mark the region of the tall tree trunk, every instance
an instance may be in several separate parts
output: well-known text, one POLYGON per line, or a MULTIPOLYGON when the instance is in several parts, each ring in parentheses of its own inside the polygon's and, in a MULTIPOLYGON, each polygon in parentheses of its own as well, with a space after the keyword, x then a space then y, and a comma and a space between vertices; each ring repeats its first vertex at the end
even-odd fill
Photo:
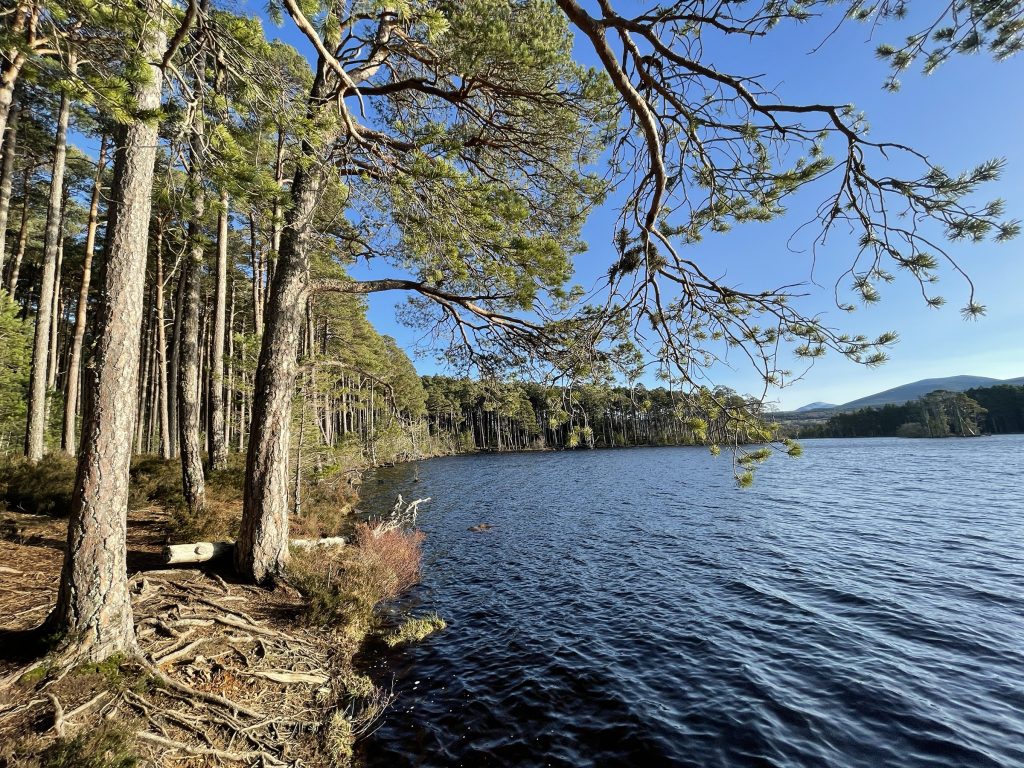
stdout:
POLYGON ((226 446, 230 446, 232 429, 235 422, 234 407, 235 398, 234 357, 234 339, 233 330, 235 321, 236 299, 236 286, 233 279, 231 285, 231 300, 227 323, 227 343, 228 347, 227 364, 227 382, 225 402, 225 411, 224 440, 226 446))
POLYGON ((169 399, 166 338, 164 309, 163 239, 164 235, 163 222, 159 223, 157 233, 156 262, 157 262, 156 299, 157 364, 159 388, 159 401, 158 405, 160 424, 160 456, 164 459, 170 459, 172 454, 169 410, 169 399))
MULTIPOLYGON (((275 195, 272 208, 271 235, 271 250, 270 257, 266 266, 267 278, 265 285, 269 286, 273 278, 273 274, 280 253, 283 228, 285 224, 281 203, 284 181, 284 162, 285 136, 283 128, 278 125, 275 165, 275 180, 278 188, 275 195)), ((266 298, 264 295, 261 305, 265 311, 266 298)))
POLYGON ((184 262, 182 260, 175 293, 174 317, 171 346, 171 354, 169 366, 169 393, 168 400, 171 447, 172 457, 179 454, 178 436, 179 432, 178 405, 178 382, 180 375, 180 357, 185 291, 186 287, 184 262))
POLYGON ((228 239, 229 197, 227 191, 221 189, 218 214, 217 257, 217 267, 214 294, 214 304, 212 334, 212 349, 209 363, 210 371, 209 426, 210 436, 209 441, 210 447, 209 464, 212 469, 224 469, 227 464, 227 448, 224 433, 225 418, 224 413, 224 358, 228 256, 228 239))
POLYGON ((194 205, 193 217, 188 226, 188 251, 182 266, 183 295, 181 305, 182 318, 177 377, 177 412, 184 495, 188 509, 194 514, 200 512, 205 504, 204 470, 202 461, 200 383, 200 274, 204 257, 200 224, 205 206, 205 196, 196 169, 193 173, 194 205))
POLYGON ((255 334, 258 338, 262 335, 263 327, 264 303, 264 263, 257 246, 257 237, 255 217, 250 211, 249 216, 251 269, 252 273, 252 297, 255 334))
POLYGON ((13 299, 18 283, 20 269, 27 247, 28 236, 30 180, 32 171, 31 167, 26 167, 23 173, 23 195, 21 216, 17 246, 9 277, 8 291, 13 299))
MULTIPOLYGON (((290 191, 290 200, 284 220, 266 308, 261 349, 255 379, 245 479, 242 525, 235 547, 235 566, 241 575, 261 584, 271 582, 288 560, 288 510, 289 504, 288 461, 291 414, 297 368, 297 353, 300 343, 309 282, 311 228, 322 180, 318 146, 303 139, 290 191)), ((313 119, 331 100, 333 75, 323 60, 318 63, 309 101, 308 116, 313 119)), ((376 42, 386 43, 394 20, 391 14, 382 14, 376 42)), ((384 60, 373 54, 371 66, 363 67, 359 79, 371 77, 384 60)), ((336 25, 326 24, 332 30, 326 48, 338 45, 336 25)), ((283 142, 279 138, 278 168, 282 168, 283 142)))
POLYGON ((55 279, 52 302, 47 371, 47 391, 55 390, 59 370, 58 349, 58 333, 62 315, 62 276, 64 249, 63 226, 65 217, 64 213, 69 197, 65 193, 61 205, 61 213, 57 236, 58 240, 57 254, 55 270, 55 279))
POLYGON ((297 366, 297 352, 300 347, 308 292, 310 227, 320 187, 319 171, 315 167, 308 169, 299 166, 292 184, 292 204, 289 209, 269 295, 260 355, 255 379, 245 478, 243 520, 235 551, 235 564, 240 574, 259 583, 270 582, 288 560, 289 459, 290 425, 297 366))
POLYGON ((141 364, 141 371, 137 402, 138 411, 136 423, 135 444, 135 454, 141 454, 144 450, 144 437, 146 428, 147 402, 151 369, 151 360, 153 356, 153 350, 152 318, 151 305, 147 305, 146 311, 143 318, 141 364))
MULTIPOLYGON (((205 69, 192 85, 197 95, 191 106, 193 111, 189 137, 190 152, 186 187, 193 201, 188 223, 186 253, 182 268, 182 318, 177 380, 178 430, 182 469, 183 493, 188 510, 193 514, 199 514, 205 506, 205 483, 200 434, 202 414, 202 364, 200 356, 200 284, 204 253, 202 225, 206 210, 206 195, 202 177, 206 155, 205 108, 203 97, 206 88, 205 69)), ((200 24, 191 45, 193 55, 201 62, 206 60, 204 20, 210 0, 201 0, 200 24)))
MULTIPOLYGON (((155 64, 149 64, 147 79, 134 86, 138 114, 144 116, 121 130, 111 191, 111 215, 104 274, 104 302, 97 322, 96 379, 88 398, 88 409, 69 523, 68 538, 57 603, 50 624, 63 634, 69 650, 94 662, 136 647, 126 569, 126 522, 131 451, 130 438, 134 431, 135 408, 125 406, 124 392, 134 392, 137 386, 151 197, 158 140, 158 125, 154 115, 161 101, 162 72, 155 64)), ((140 35, 143 61, 160 62, 166 43, 160 0, 146 0, 148 23, 140 35)))
POLYGON ((14 107, 3 140, 2 166, 0 164, 0 276, 2 276, 6 259, 7 228, 9 216, 14 174, 14 164, 16 153, 18 127, 22 111, 21 107, 14 107))
MULTIPOLYGON (((37 462, 43 457, 44 445, 47 390, 47 364, 52 307, 56 278, 56 265, 60 235, 61 211, 64 194, 64 177, 66 164, 67 134, 70 110, 70 99, 65 92, 61 98, 57 124, 46 226, 44 237, 43 266, 38 305, 30 379, 25 455, 32 462, 37 462)), ((75 66, 72 60, 71 69, 75 66)))

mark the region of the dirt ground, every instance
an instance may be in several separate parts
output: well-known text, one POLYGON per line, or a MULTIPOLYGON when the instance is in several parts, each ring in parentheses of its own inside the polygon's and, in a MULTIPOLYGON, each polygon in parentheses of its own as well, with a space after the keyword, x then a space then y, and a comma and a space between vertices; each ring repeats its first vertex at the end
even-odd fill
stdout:
POLYGON ((388 694, 373 689, 355 712, 352 707, 352 650, 329 633, 302 626, 294 620, 302 597, 288 586, 271 591, 236 583, 226 569, 162 566, 161 550, 165 540, 163 512, 153 508, 130 513, 128 526, 129 572, 140 655, 98 665, 53 669, 38 655, 43 645, 36 631, 54 603, 62 560, 66 520, 0 511, 0 766, 129 766, 133 755, 144 766, 248 765, 253 767, 347 765, 353 741, 387 707, 388 694), (122 751, 129 761, 117 763, 122 751))

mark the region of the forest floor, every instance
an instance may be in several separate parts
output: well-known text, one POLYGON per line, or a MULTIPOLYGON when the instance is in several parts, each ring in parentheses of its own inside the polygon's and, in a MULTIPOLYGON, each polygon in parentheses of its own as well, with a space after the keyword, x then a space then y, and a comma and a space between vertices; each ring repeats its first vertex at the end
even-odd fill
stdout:
POLYGON ((42 653, 46 643, 37 630, 56 600, 67 523, 64 519, 3 509, 0 504, 0 766, 31 768, 110 768, 219 765, 274 766, 343 766, 349 763, 355 738, 368 731, 390 703, 391 695, 354 670, 353 659, 365 635, 301 621, 306 598, 287 583, 271 591, 236 582, 228 567, 167 567, 161 555, 171 522, 169 513, 157 505, 135 509, 128 516, 128 566, 139 654, 71 668, 51 668, 42 653))

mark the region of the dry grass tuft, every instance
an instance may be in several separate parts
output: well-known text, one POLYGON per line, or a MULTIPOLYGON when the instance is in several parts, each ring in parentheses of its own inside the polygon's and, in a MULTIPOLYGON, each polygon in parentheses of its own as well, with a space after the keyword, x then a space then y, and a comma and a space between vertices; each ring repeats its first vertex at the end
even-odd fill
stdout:
POLYGON ((447 626, 446 621, 435 613, 420 617, 411 617, 405 620, 400 627, 383 638, 385 643, 391 647, 421 641, 433 633, 444 630, 447 626))

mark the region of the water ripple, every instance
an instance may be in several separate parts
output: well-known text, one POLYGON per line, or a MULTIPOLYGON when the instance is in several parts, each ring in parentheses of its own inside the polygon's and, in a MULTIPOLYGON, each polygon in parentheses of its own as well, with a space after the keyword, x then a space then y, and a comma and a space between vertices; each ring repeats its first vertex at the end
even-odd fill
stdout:
MULTIPOLYGON (((810 442, 799 461, 773 458, 750 490, 735 489, 725 465, 700 449, 655 449, 449 458, 385 470, 369 490, 435 498, 420 517, 427 537, 424 582, 408 600, 413 610, 438 610, 450 628, 419 646, 382 656, 372 674, 395 685, 399 703, 361 750, 369 766, 804 766, 869 767, 1024 766, 1024 500, 1016 481, 1024 475, 1024 437, 970 440, 913 441, 892 439, 810 442), (483 535, 466 531, 480 521, 496 526, 483 535)), ((382 496, 365 503, 385 509, 391 502, 382 496)))

